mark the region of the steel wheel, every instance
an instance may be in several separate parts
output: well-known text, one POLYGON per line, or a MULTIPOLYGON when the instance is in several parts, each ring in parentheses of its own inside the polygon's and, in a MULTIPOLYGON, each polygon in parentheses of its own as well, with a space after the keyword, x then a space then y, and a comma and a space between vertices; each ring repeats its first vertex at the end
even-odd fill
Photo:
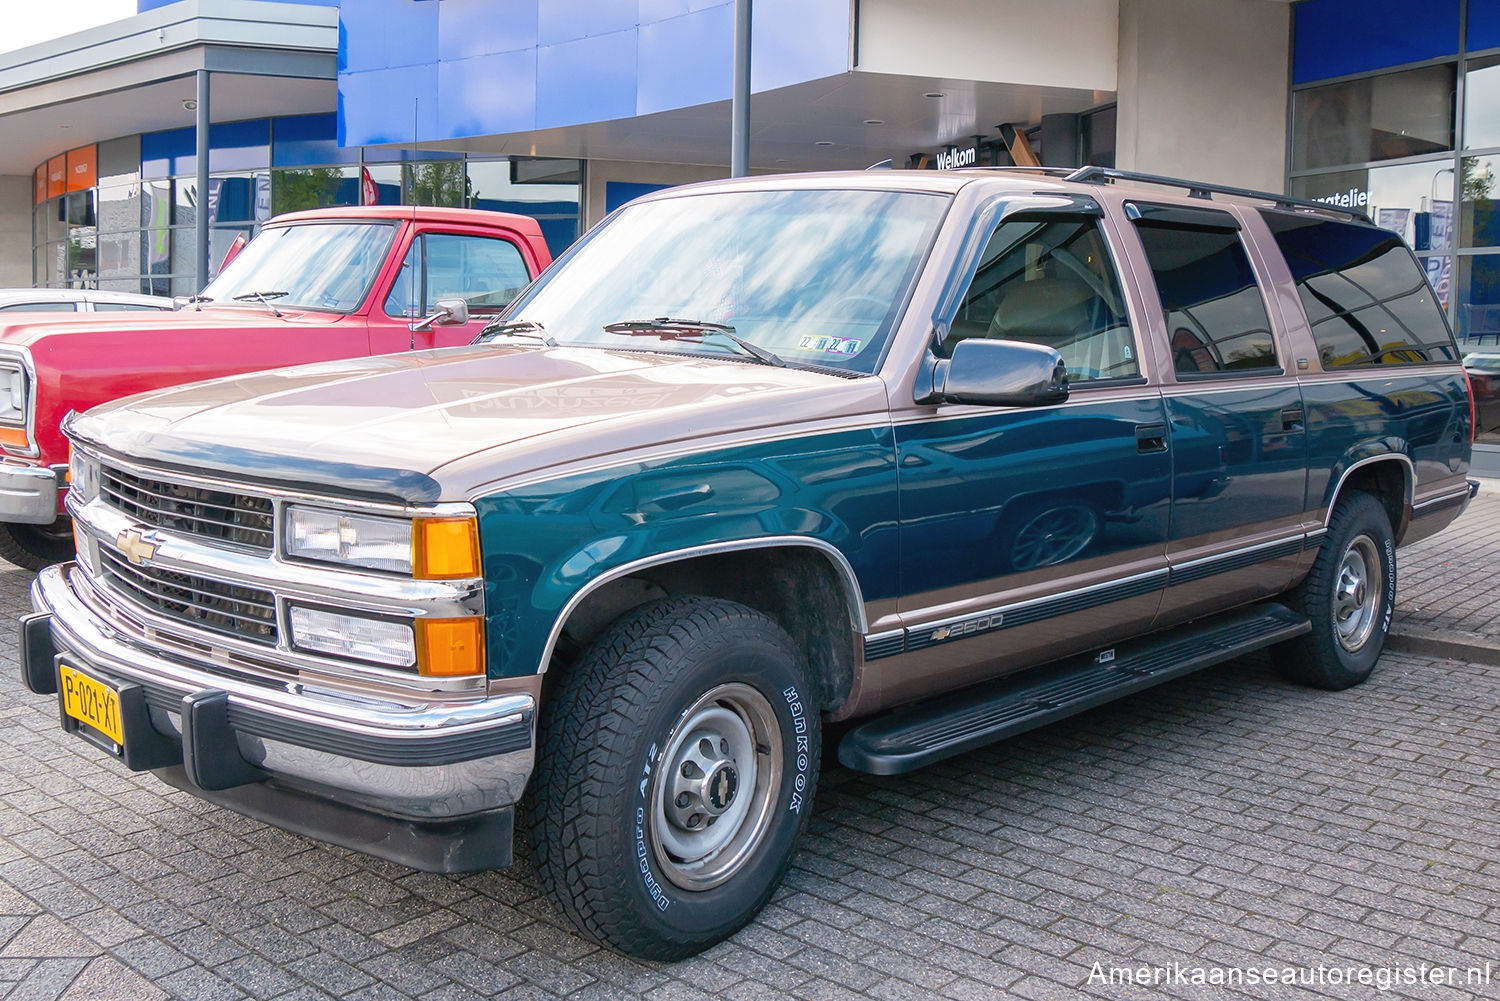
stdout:
POLYGON ((1353 652, 1360 650, 1368 640, 1374 629, 1380 594, 1379 585, 1372 580, 1379 573, 1380 563, 1374 541, 1368 535, 1362 534, 1352 540, 1345 552, 1334 585, 1332 611, 1335 629, 1339 643, 1346 650, 1353 652))
POLYGON ((667 739, 662 759, 666 766, 656 773, 649 798, 654 810, 647 836, 658 866, 672 882, 686 890, 705 890, 729 880, 754 853, 769 826, 772 807, 780 795, 782 750, 780 730, 770 703, 755 689, 743 684, 724 684, 704 694, 684 714, 667 739))

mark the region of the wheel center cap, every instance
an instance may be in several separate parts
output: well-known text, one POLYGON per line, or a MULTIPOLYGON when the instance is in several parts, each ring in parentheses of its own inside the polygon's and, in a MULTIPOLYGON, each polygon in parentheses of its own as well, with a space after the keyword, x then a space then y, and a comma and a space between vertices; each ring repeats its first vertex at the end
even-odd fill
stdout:
POLYGON ((712 772, 706 784, 706 802, 711 810, 721 813, 730 807, 737 793, 739 780, 736 768, 725 762, 712 772))

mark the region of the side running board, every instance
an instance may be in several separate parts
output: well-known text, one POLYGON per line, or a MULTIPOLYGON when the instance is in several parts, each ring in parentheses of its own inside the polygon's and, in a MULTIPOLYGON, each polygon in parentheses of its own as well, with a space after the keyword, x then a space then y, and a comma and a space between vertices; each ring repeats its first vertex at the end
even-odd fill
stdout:
POLYGON ((847 733, 839 745, 838 760, 853 769, 879 775, 901 774, 1047 724, 1144 689, 1311 631, 1309 619, 1279 604, 1268 602, 1121 644, 1106 652, 1075 658, 906 707, 874 719, 847 733))

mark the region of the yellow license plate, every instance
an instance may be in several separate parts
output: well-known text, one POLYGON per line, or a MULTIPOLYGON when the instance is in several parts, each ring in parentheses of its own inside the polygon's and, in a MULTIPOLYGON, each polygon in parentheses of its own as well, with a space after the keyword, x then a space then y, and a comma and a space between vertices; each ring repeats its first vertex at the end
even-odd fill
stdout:
POLYGON ((118 694, 110 687, 66 665, 59 665, 59 671, 63 710, 68 716, 101 732, 117 744, 123 746, 123 729, 118 694))

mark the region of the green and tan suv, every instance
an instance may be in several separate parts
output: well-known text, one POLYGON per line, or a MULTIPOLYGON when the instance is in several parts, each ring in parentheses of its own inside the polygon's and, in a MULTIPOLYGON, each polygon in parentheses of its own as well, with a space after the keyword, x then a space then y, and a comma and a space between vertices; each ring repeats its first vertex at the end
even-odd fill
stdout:
POLYGON ((1396 547, 1440 531, 1467 505, 1473 407, 1451 334, 1421 268, 1397 236, 1325 205, 1089 168, 1074 174, 985 170, 775 176, 681 188, 633 202, 588 235, 467 347, 319 364, 144 394, 68 420, 77 561, 42 571, 22 630, 23 674, 33 692, 57 695, 62 725, 137 770, 270 823, 427 870, 462 871, 507 865, 523 796, 538 876, 585 935, 641 957, 685 957, 744 926, 774 891, 813 805, 825 721, 854 721, 836 752, 847 766, 881 774, 903 772, 1265 646, 1290 680, 1336 689, 1362 682, 1381 653, 1395 600, 1396 547))

